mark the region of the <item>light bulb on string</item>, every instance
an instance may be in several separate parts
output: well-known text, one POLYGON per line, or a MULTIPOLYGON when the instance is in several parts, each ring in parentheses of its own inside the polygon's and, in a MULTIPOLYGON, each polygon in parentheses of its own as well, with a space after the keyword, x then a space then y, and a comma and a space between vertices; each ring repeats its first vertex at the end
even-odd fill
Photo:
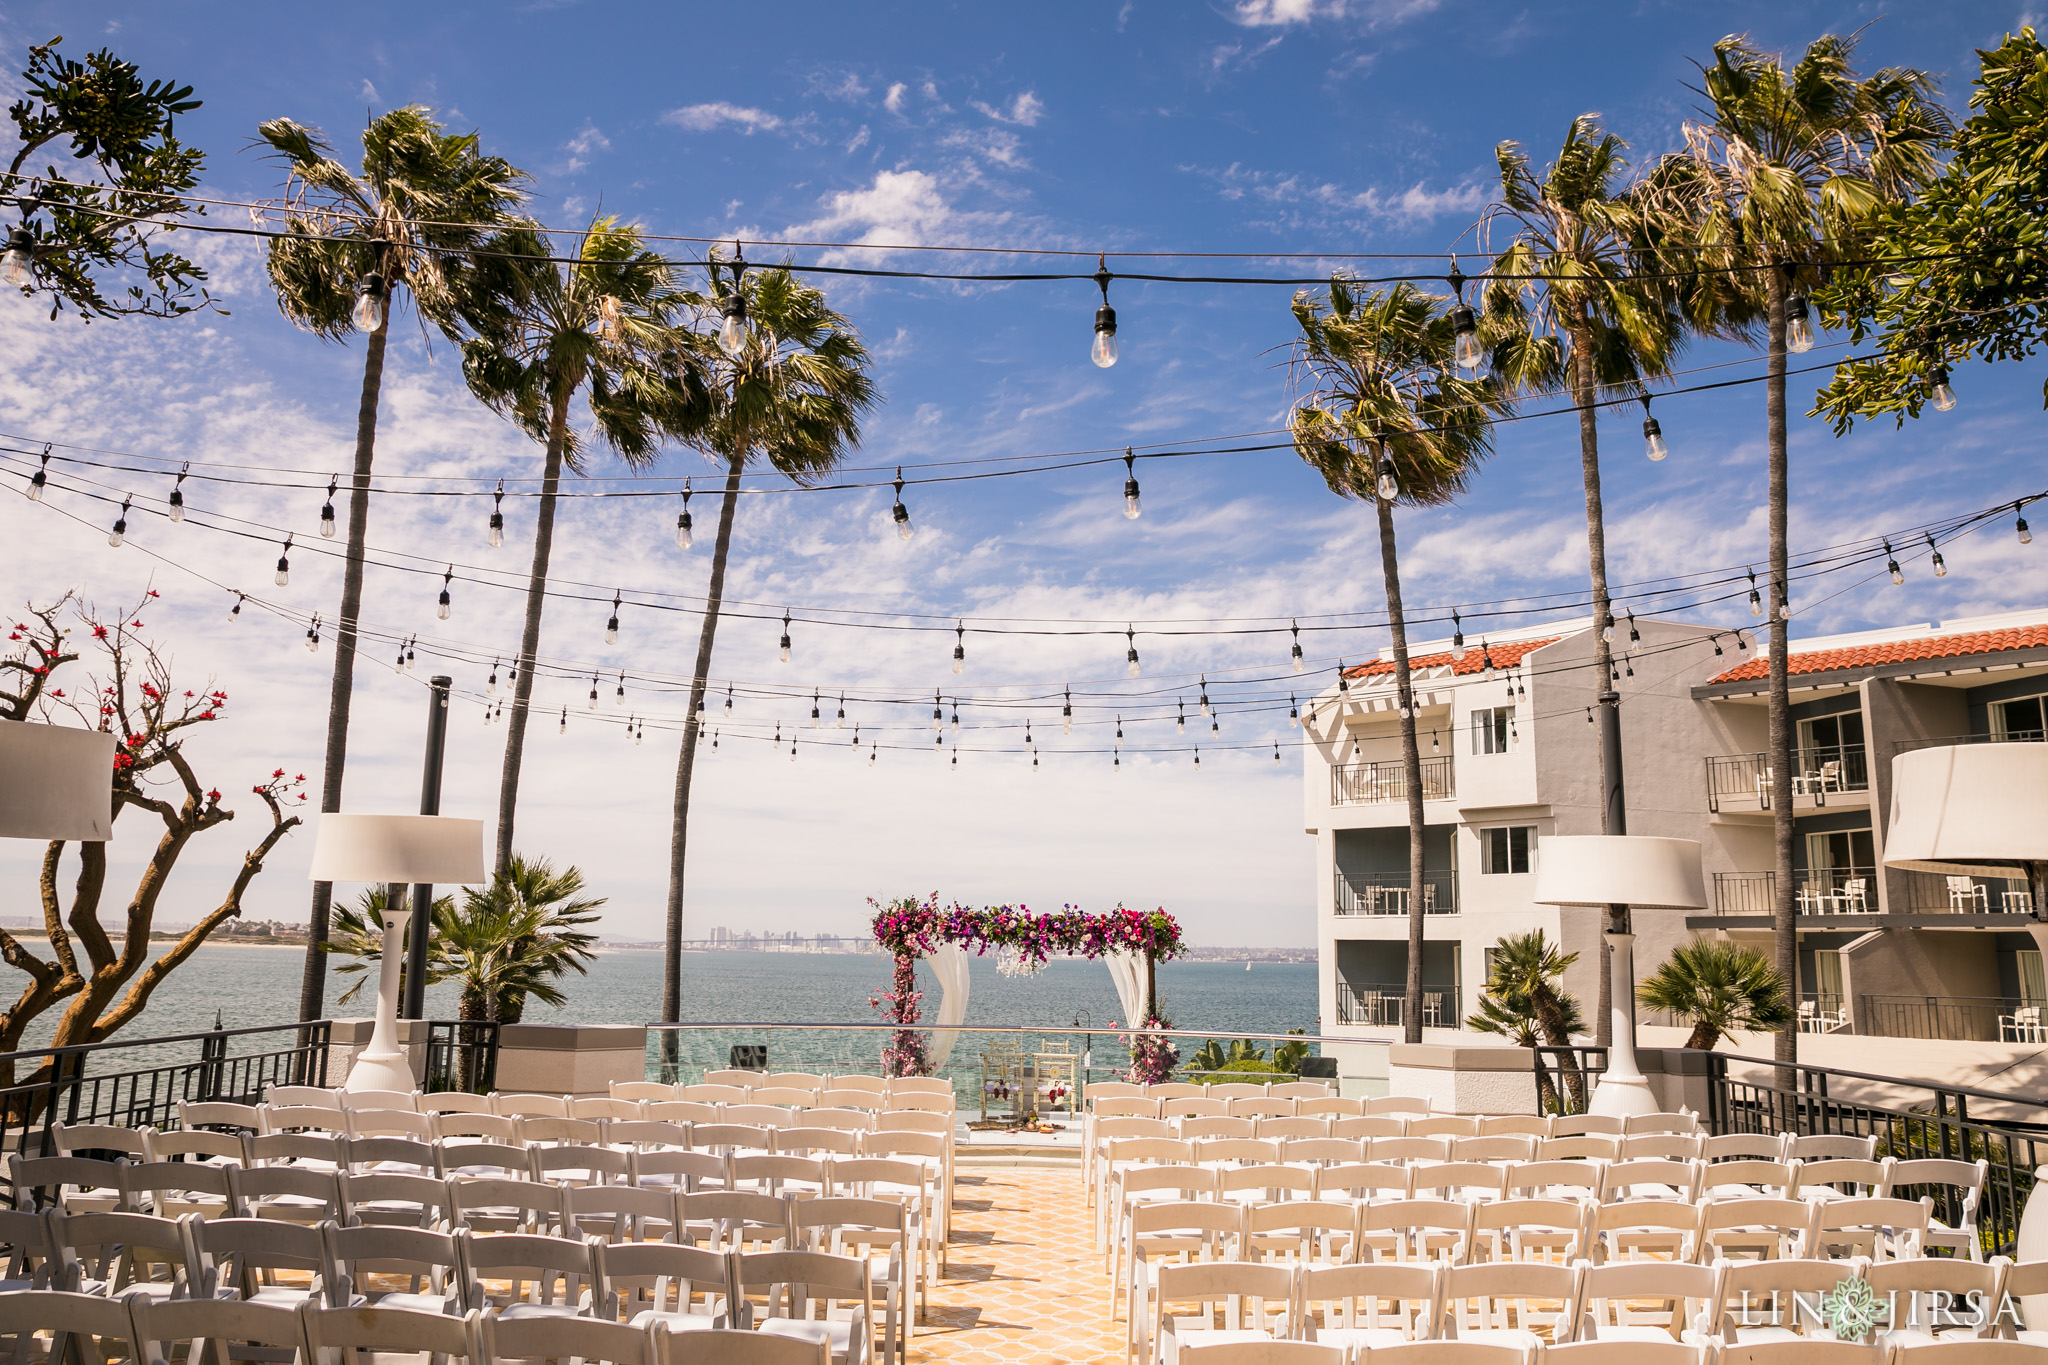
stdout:
POLYGON ((957 697, 952 701, 952 710, 950 720, 951 731, 957 735, 961 729, 957 697))
POLYGON ((1185 733, 1185 716, 1184 703, 1177 700, 1178 713, 1177 716, 1176 729, 1177 733, 1185 733))
POLYGON ((853 729, 851 740, 851 744, 857 753, 859 746, 859 726, 856 724, 853 729))
POLYGON ((1120 761, 1120 748, 1113 750, 1113 771, 1120 775, 1121 764, 1120 761))
POLYGON ((846 714, 843 693, 838 699, 838 706, 835 723, 835 727, 841 729, 846 728, 846 714))
POLYGON ((705 694, 699 693, 696 698, 694 710, 696 718, 701 727, 707 711, 705 694))
POLYGON ((1282 758, 1280 749, 1277 743, 1274 744, 1274 761, 1277 766, 1282 764, 1282 758))
POLYGON ((319 629, 320 617, 316 611, 310 621, 306 636, 306 647, 309 652, 318 653, 320 641, 319 629))
POLYGON ((1763 611, 1761 597, 1756 584, 1756 578, 1753 569, 1748 569, 1747 574, 1749 586, 1747 595, 1749 611, 1753 617, 1761 616, 1763 611))
POLYGON ((1065 690, 1062 711, 1063 734, 1071 736, 1073 725, 1071 699, 1071 688, 1065 690))
POLYGON ((1390 503, 1396 501, 1401 495, 1401 488, 1393 462, 1389 457, 1382 453, 1377 466, 1376 492, 1381 500, 1390 503))
POLYGON ((488 544, 490 548, 499 548, 503 545, 505 521, 502 506, 504 495, 503 479, 500 479, 493 494, 494 501, 488 524, 488 544))
POLYGON ((915 535, 915 529, 907 508, 902 499, 902 491, 905 485, 899 465, 893 484, 895 499, 891 514, 899 540, 907 542, 915 535))
POLYGON ((935 750, 943 751, 944 743, 944 736, 941 732, 940 734, 935 735, 934 744, 935 750))
POLYGON ((1515 675, 1511 670, 1507 680, 1507 695, 1509 700, 1513 701, 1515 697, 1515 675))
POLYGON ((416 635, 408 637, 404 652, 404 666, 407 671, 413 671, 416 667, 416 635))
POLYGON ((619 611, 622 604, 622 591, 615 591, 615 597, 611 613, 608 619, 605 630, 605 643, 610 644, 616 643, 619 630, 619 611))
POLYGON ((1288 719, 1289 728, 1299 728, 1300 723, 1297 698, 1290 693, 1290 707, 1288 719))
MULTIPOLYGON (((711 746, 711 750, 714 756, 715 756, 719 748, 720 740, 720 732, 714 728, 712 733, 711 746)), ((701 740, 701 731, 700 733, 700 742, 701 740)))
POLYGON ((108 536, 109 547, 118 548, 123 545, 127 527, 127 517, 131 504, 129 498, 125 497, 108 536))
POLYGON ((1452 286, 1456 302, 1451 314, 1454 336, 1454 362, 1459 368, 1469 372, 1477 372, 1484 360, 1484 350, 1479 337, 1474 310, 1463 301, 1462 290, 1466 278, 1459 269, 1454 258, 1446 283, 1452 286))
POLYGON ((1749 647, 1749 640, 1742 632, 1738 631, 1735 635, 1735 641, 1738 648, 1738 652, 1746 652, 1749 647))
POLYGON ((1298 621, 1291 623, 1290 629, 1292 635, 1291 654, 1291 665, 1293 673, 1300 674, 1305 671, 1305 662, 1302 648, 1299 642, 1299 627, 1298 621))
POLYGON ((822 719, 820 703, 820 693, 814 690, 813 705, 811 709, 811 722, 813 730, 822 728, 822 719))
POLYGON ((1206 692, 1206 676, 1202 675, 1199 682, 1200 690, 1198 706, 1201 714, 1206 717, 1210 715, 1212 710, 1211 704, 1206 692))
POLYGON ((1484 681, 1489 682, 1494 681, 1496 676, 1495 664, 1491 657, 1490 648, 1484 640, 1482 640, 1482 648, 1484 672, 1484 681))
POLYGON ((558 728, 558 734, 566 734, 566 706, 561 710, 558 728))
POLYGON ((238 620, 240 615, 242 604, 245 598, 244 594, 237 592, 236 600, 232 606, 228 615, 228 621, 231 625, 238 620))
POLYGON ((1141 515, 1140 493, 1139 484, 1134 475, 1134 453, 1128 446, 1124 456, 1127 469, 1127 477, 1124 487, 1124 515, 1126 519, 1136 519, 1141 515))
POLYGON ((1037 752, 1034 745, 1031 750, 1032 756, 1032 769, 1035 774, 1039 769, 1039 761, 1037 752))
POLYGON ((1467 652, 1459 613, 1454 609, 1453 616, 1454 631, 1452 642, 1451 655, 1454 661, 1462 661, 1467 652))
POLYGON ((783 628, 779 643, 779 660, 783 663, 789 663, 791 655, 791 638, 789 632, 791 618, 786 608, 783 620, 783 628))
POLYGON ((498 691, 499 683, 498 674, 499 660, 495 658, 487 681, 487 696, 495 697, 498 691))
POLYGON ((1104 369, 1114 366, 1120 356, 1116 337, 1117 325, 1116 314, 1108 301, 1108 287, 1114 275, 1106 269, 1106 256, 1099 254, 1098 269, 1092 277, 1100 290, 1102 301, 1095 314, 1093 340, 1091 346, 1090 357, 1093 364, 1104 369))
POLYGON ((1950 372, 1945 365, 1936 363, 1928 373, 1929 401, 1936 411, 1947 412, 1956 407, 1956 396, 1950 385, 1950 372))
POLYGON ((1121 725, 1121 719, 1120 714, 1116 718, 1116 726, 1115 739, 1120 743, 1124 737, 1121 725))
POLYGON ((746 342, 747 303, 743 290, 743 275, 746 265, 740 245, 736 239, 734 259, 728 265, 732 275, 731 288, 722 296, 720 304, 722 321, 718 339, 720 347, 727 357, 737 359, 743 352, 746 342))
POLYGON ((33 235, 26 226, 17 226, 9 231, 4 253, 0 253, 0 278, 9 287, 26 289, 32 282, 35 242, 33 235))
POLYGON ((688 478, 682 493, 682 506, 676 525, 675 542, 678 549, 689 550, 693 542, 692 532, 693 522, 689 507, 692 490, 688 478))
POLYGON ((282 547, 280 556, 277 562, 274 577, 274 583, 278 586, 287 586, 289 582, 289 566, 288 557, 292 542, 292 538, 289 533, 282 547))
POLYGON ((729 718, 732 714, 734 704, 733 685, 729 684, 727 697, 724 702, 723 707, 724 715, 729 718))
POLYGON ((1786 346, 1788 351, 1794 353, 1804 353, 1811 350, 1814 344, 1814 337, 1810 316, 1809 298, 1803 293, 1792 293, 1786 302, 1786 346))
POLYGON ((1441 746, 1437 731, 1433 728, 1431 737, 1432 743, 1432 753, 1440 752, 1441 746))
POLYGON ((39 502, 43 500, 48 481, 47 470, 52 456, 50 447, 46 445, 46 450, 40 454, 40 465, 31 477, 25 494, 29 500, 39 502))
POLYGON ((1626 677, 1631 678, 1635 676, 1632 664, 1632 660, 1625 659, 1626 677))
POLYGON ((1617 621, 1610 613, 1604 617, 1601 634, 1603 642, 1612 645, 1614 641, 1617 621))
POLYGON ((792 734, 789 753, 789 761, 793 763, 797 761, 797 741, 796 736, 792 734))
POLYGON ((614 699, 614 705, 624 705, 626 698, 624 683, 625 675, 622 670, 618 676, 614 699))
POLYGON ((878 754, 878 749, 875 741, 870 741, 869 765, 871 768, 875 765, 878 754))
POLYGON ((1127 625, 1127 675, 1133 677, 1139 676, 1141 671, 1138 651, 1135 649, 1134 631, 1127 625))
POLYGON ((1720 642, 1720 636, 1717 634, 1712 637, 1713 650, 1716 657, 1725 657, 1725 652, 1720 642))
POLYGON ((1947 567, 1944 559, 1931 533, 1925 533, 1925 538, 1931 552, 1930 564, 1935 577, 1946 577, 1947 567))
POLYGON ((1341 656, 1337 666, 1337 682, 1340 695, 1340 706, 1344 700, 1348 700, 1349 684, 1344 663, 1341 656))
MULTIPOLYGON (((357 330, 367 333, 374 333, 383 327, 387 315, 388 293, 385 277, 379 271, 373 270, 364 275, 359 282, 357 297, 351 313, 352 322, 357 330)), ((384 242, 371 244, 381 258, 384 242)))
POLYGON ((932 715, 932 727, 934 731, 942 730, 944 721, 943 714, 943 704, 939 693, 935 691, 934 698, 934 709, 932 715))
POLYGON ((2014 508, 2017 517, 2015 530, 2020 544, 2025 545, 2031 544, 2032 536, 2027 522, 2023 515, 2018 515, 2023 507, 2023 503, 2015 503, 2014 508))
POLYGON ((1903 572, 1887 540, 1882 544, 1887 557, 1886 570, 1891 580, 1894 585, 1902 585, 1904 581, 1903 572))
POLYGON ((451 605, 452 563, 447 566, 444 575, 444 582, 438 597, 437 610, 437 619, 448 620, 451 614, 451 605))
POLYGON ((168 497, 169 519, 174 523, 182 523, 185 519, 185 506, 182 485, 189 473, 189 462, 186 462, 175 477, 174 486, 168 497))
POLYGON ((1220 736, 1220 715, 1212 716, 1212 735, 1220 736))
POLYGON ((1200 768, 1200 763, 1199 746, 1194 746, 1194 768, 1199 774, 1200 768))
POLYGON ((1632 654, 1638 652, 1641 646, 1641 637, 1632 610, 1627 613, 1629 628, 1629 639, 1628 652, 1632 654))
POLYGON ((1643 394, 1641 400, 1645 414, 1642 426, 1647 458, 1653 462, 1663 461, 1668 455, 1668 448, 1663 438, 1660 424, 1650 412, 1650 395, 1643 394))
POLYGON ((956 643, 952 656, 952 671, 956 676, 964 673, 965 656, 964 651, 964 625, 956 620, 956 643))
POLYGON ((1780 619, 1791 619, 1792 609, 1787 591, 1783 580, 1774 580, 1774 587, 1778 605, 1777 609, 1780 619))

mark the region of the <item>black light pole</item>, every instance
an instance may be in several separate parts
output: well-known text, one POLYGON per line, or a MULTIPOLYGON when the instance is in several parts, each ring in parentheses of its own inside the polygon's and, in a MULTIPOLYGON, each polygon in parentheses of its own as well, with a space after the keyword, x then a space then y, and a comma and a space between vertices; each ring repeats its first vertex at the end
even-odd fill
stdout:
MULTIPOLYGON (((412 887, 413 915, 407 950, 400 1018, 423 1019, 433 886, 418 883, 412 887)), ((451 681, 449 676, 437 675, 430 678, 429 711, 419 814, 439 815, 451 681)))

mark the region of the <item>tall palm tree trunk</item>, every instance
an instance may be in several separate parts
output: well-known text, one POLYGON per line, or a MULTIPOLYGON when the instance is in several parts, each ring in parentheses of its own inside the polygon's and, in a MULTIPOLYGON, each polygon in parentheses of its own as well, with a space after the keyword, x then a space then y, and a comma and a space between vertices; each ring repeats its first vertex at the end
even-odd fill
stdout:
MULTIPOLYGON (((1788 680, 1788 622, 1782 608, 1790 599, 1787 534, 1788 470, 1785 394, 1786 354, 1786 282, 1783 272, 1773 267, 1767 271, 1768 305, 1768 373, 1766 386, 1769 470, 1768 506, 1770 571, 1773 585, 1770 616, 1768 701, 1768 740, 1774 833, 1773 931, 1776 965, 1787 993, 1787 1007, 1796 1015, 1798 983, 1793 862, 1795 813, 1792 792, 1792 743, 1788 680)), ((1797 1031, 1789 1028, 1780 1030, 1774 1037, 1774 1060, 1790 1063, 1797 1059, 1797 1031)), ((1790 1071, 1779 1072, 1779 1084, 1788 1088, 1793 1084, 1790 1071)))
POLYGON ((501 774, 495 859, 495 868, 500 874, 508 870, 512 859, 517 796, 543 610, 557 496, 564 455, 570 390, 566 388, 554 400, 551 412, 542 487, 537 516, 535 547, 529 583, 519 664, 501 774))
MULTIPOLYGON (((341 603, 337 627, 322 781, 321 812, 330 813, 340 810, 364 569, 366 529, 377 419, 389 322, 368 335, 359 408, 356 450, 349 505, 349 529, 341 603)), ((324 944, 329 936, 333 884, 319 881, 313 885, 307 944, 302 973, 299 1016, 304 1021, 323 1016, 326 970, 324 944)))
MULTIPOLYGON (((730 459, 713 554, 704 614, 677 769, 673 807, 661 1014, 662 1023, 679 1020, 681 987, 680 976, 689 809, 695 758, 701 731, 700 710, 704 703, 720 610, 731 535, 745 457, 744 448, 730 459)), ((672 1042, 673 1030, 664 1034, 672 1042)))
POLYGON ((1403 1016, 1404 1041, 1414 1044, 1423 1041, 1423 963, 1426 923, 1424 860, 1425 806, 1408 652, 1401 596, 1396 537, 1390 500, 1375 496, 1383 571, 1395 666, 1409 835, 1408 940, 1403 1016))
MULTIPOLYGON (((1611 654, 1605 631, 1612 617, 1605 558, 1604 523, 1598 446, 1594 364, 1591 348, 1591 329, 1585 305, 1580 303, 1571 320, 1574 400, 1578 408, 1594 628, 1593 640, 1597 704, 1600 708, 1599 757, 1602 798, 1602 833, 1610 835, 1626 834, 1622 757, 1619 744, 1618 697, 1613 688, 1611 654)), ((1595 1035, 1596 1046, 1612 1045, 1612 990, 1608 948, 1604 934, 1600 942, 1595 1035)))

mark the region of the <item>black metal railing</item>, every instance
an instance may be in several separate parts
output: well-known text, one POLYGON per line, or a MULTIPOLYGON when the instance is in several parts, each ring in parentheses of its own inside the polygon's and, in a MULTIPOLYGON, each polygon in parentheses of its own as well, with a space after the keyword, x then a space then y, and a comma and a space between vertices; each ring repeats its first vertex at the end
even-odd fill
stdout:
MULTIPOLYGON (((2048 1159, 2048 1109, 2033 1108, 2041 1122, 1986 1121, 1971 1117, 1970 1106, 2028 1104, 2021 1096, 1796 1064, 1786 1064, 1709 1052, 1708 1127, 1714 1135, 1733 1133, 1875 1136, 1878 1157, 1987 1160, 1990 1175, 1978 1212, 1979 1239, 1984 1255, 2014 1254, 2018 1225, 2038 1164, 2048 1159), (1842 1099, 1829 1092, 1876 1086, 1887 1103, 1842 1099)), ((1935 1217, 1954 1228, 1961 1220, 1960 1194, 1948 1186, 1904 1187, 1893 1192, 1904 1198, 1932 1197, 1935 1217)))
POLYGON ((422 1089, 428 1092, 460 1091, 479 1094, 489 1094, 495 1087, 495 1070, 498 1058, 500 1025, 495 1022, 429 1020, 423 1072, 422 1089))
MULTIPOLYGON (((1869 790, 1868 764, 1864 745, 1807 746, 1794 751, 1793 796, 1810 798, 1816 805, 1824 806, 1830 793, 1861 792, 1869 790)), ((1707 797, 1710 812, 1720 813, 1724 803, 1738 809, 1768 810, 1777 784, 1765 753, 1710 756, 1705 759, 1707 797)))
POLYGON ((1918 871, 1902 871, 1891 874, 1889 905, 1894 912, 1911 913, 2028 914, 2032 908, 2026 880, 1945 875, 1918 871))
POLYGON ((1775 877, 1772 871, 1713 873, 1713 903, 1716 914, 1770 914, 1773 909, 1772 899, 1775 877))
MULTIPOLYGON (((1334 765, 1331 770, 1331 803, 1336 805, 1406 801, 1408 797, 1406 769, 1402 760, 1394 759, 1334 765)), ((1421 759, 1421 780, 1424 800, 1446 800, 1455 797, 1453 761, 1449 755, 1438 755, 1421 759)))
POLYGON ((1607 1066, 1608 1048, 1595 1045, 1543 1046, 1533 1047, 1539 1113, 1583 1114, 1594 1087, 1607 1066))
MULTIPOLYGON (((1795 913, 1804 916, 1827 914, 1874 914, 1879 913, 1878 870, 1870 867, 1848 867, 1796 869, 1793 880, 1795 913)), ((1713 874, 1715 910, 1717 914, 1771 914, 1776 880, 1774 871, 1744 871, 1713 874)))
POLYGON ((1897 740, 1891 742, 1891 750, 1895 754, 1927 748, 1990 743, 2040 742, 2048 739, 2048 733, 2040 730, 2022 730, 1996 734, 1984 733, 1897 740))
MULTIPOLYGON (((1412 891, 1409 874, 1405 872, 1373 873, 1346 872, 1340 869, 1335 872, 1335 914, 1342 916, 1404 916, 1408 913, 1412 891)), ((1424 871, 1423 876, 1424 914, 1430 916, 1458 914, 1456 874, 1449 871, 1424 871)))
POLYGON ((2043 1030, 2043 1003, 2011 997, 1864 995, 1859 998, 1858 1031, 1879 1036, 1964 1041, 2048 1042, 2048 1031, 2043 1030))
MULTIPOLYGON (((1400 982, 1359 982, 1339 980, 1336 988, 1337 1020, 1338 1024, 1390 1027, 1400 1027, 1404 1024, 1406 985, 1400 982)), ((1459 994, 1455 987, 1425 986, 1422 997, 1424 1027, 1459 1028, 1458 1008, 1459 994)))
POLYGON ((178 1101, 257 1102, 270 1086, 284 1084, 326 1085, 331 1023, 323 1022, 231 1029, 149 1039, 128 1039, 51 1049, 27 1049, 0 1056, 0 1151, 37 1155, 49 1152, 49 1132, 56 1123, 175 1128, 178 1101))

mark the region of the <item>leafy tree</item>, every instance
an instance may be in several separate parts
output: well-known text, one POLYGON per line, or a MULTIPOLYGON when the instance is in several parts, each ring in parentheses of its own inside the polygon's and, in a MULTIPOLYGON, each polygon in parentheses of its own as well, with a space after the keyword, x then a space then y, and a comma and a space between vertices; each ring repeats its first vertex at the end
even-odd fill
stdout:
POLYGON ((207 273, 186 257, 155 245, 177 225, 164 219, 189 211, 182 195, 197 184, 205 156, 174 137, 175 117, 200 107, 190 87, 161 80, 144 83, 138 67, 103 48, 79 63, 57 53, 61 37, 31 47, 21 95, 9 108, 19 146, 0 181, 0 193, 20 211, 20 224, 10 232, 6 280, 31 296, 48 295, 53 320, 68 302, 88 324, 93 318, 132 315, 171 317, 217 305, 206 290, 207 273), (68 153, 69 169, 54 159, 37 174, 30 162, 46 153, 68 153))
MULTIPOLYGON (((322 946, 324 952, 353 959, 336 968, 337 972, 356 977, 338 999, 338 1004, 348 1004, 359 998, 366 987, 374 988, 376 981, 368 972, 367 964, 380 962, 383 937, 383 917, 388 904, 387 887, 379 885, 365 890, 356 901, 336 907, 332 915, 332 937, 322 946)), ((435 898, 430 911, 430 927, 454 911, 454 896, 444 895, 435 898)), ((429 982, 442 979, 434 975, 434 966, 430 955, 429 982)))
POLYGON ((1693 1024, 1685 1047, 1710 1051, 1724 1035, 1738 1030, 1781 1032, 1795 1019, 1781 974, 1753 947, 1709 940, 1696 940, 1676 947, 1668 960, 1637 986, 1637 998, 1644 1006, 1673 1014, 1693 1024))
POLYGON ((2039 153, 2048 142, 2048 53, 2032 27, 2023 27, 1993 50, 1983 51, 1969 103, 1972 113, 1953 136, 1954 156, 1942 172, 1909 201, 1878 203, 1863 223, 1864 258, 1883 263, 1838 269, 1813 298, 1830 325, 1846 326, 1857 344, 1876 336, 1881 357, 1842 365, 1818 396, 1812 415, 1830 416, 1838 433, 1848 432, 1857 417, 1918 417, 1933 395, 1933 370, 1974 355, 1988 361, 2023 360, 2048 340, 2048 315, 2042 308, 2048 247, 2048 164, 2039 153))
MULTIPOLYGON (((1831 35, 1815 40, 1793 67, 1740 36, 1716 44, 1714 62, 1699 69, 1712 118, 1686 125, 1689 159, 1706 187, 1695 232, 1703 265, 1724 267, 1712 322, 1762 338, 1768 357, 1766 392, 1769 560, 1774 599, 1769 636, 1768 763, 1784 788, 1793 769, 1788 675, 1789 487, 1784 377, 1796 319, 1808 311, 1804 293, 1831 262, 1865 252, 1865 226, 1880 204, 1903 201, 1938 169, 1939 147, 1951 129, 1947 113, 1930 101, 1936 82, 1922 71, 1890 67, 1864 79, 1853 71, 1854 38, 1831 35)), ((1775 844, 1774 939, 1781 986, 1796 981, 1793 801, 1773 802, 1775 844)), ((1782 1032, 1775 1043, 1778 1061, 1796 1061, 1796 1037, 1782 1032)), ((1811 345, 1810 328, 1797 336, 1802 350, 1811 345)))
POLYGON ((748 467, 764 462, 794 483, 804 485, 832 471, 860 441, 859 419, 879 400, 870 376, 868 353, 848 319, 830 308, 823 293, 783 269, 746 271, 739 262, 728 262, 724 279, 714 259, 709 296, 692 296, 703 321, 719 318, 723 345, 699 333, 694 354, 707 367, 708 418, 682 439, 725 467, 726 473, 698 647, 678 760, 673 804, 661 1019, 670 1022, 679 1018, 685 880, 693 773, 741 478, 748 467))
MULTIPOLYGON (((1309 1043, 1302 1041, 1279 1044, 1274 1050, 1273 1063, 1278 1070, 1295 1074, 1300 1074, 1303 1061, 1311 1055, 1309 1043)), ((1305 1028, 1291 1028, 1286 1031, 1291 1035, 1305 1035, 1305 1028)))
POLYGON ((1490 451, 1491 416, 1508 406, 1503 390, 1490 378, 1464 379, 1453 371, 1454 321, 1444 302, 1405 284, 1361 294, 1348 281, 1333 276, 1326 301, 1298 293, 1292 307, 1300 333, 1292 362, 1305 393, 1290 419, 1295 449, 1340 497, 1368 499, 1376 510, 1397 691, 1409 830, 1409 933, 1404 1028, 1407 1041, 1420 1042, 1422 1025, 1422 964, 1427 902, 1424 862, 1425 801, 1393 515, 1394 506, 1445 506, 1466 489, 1474 465, 1490 451))
MULTIPOLYGON (((1534 1010, 1528 998, 1511 992, 1498 996, 1488 990, 1479 996, 1477 1012, 1467 1018, 1464 1025, 1469 1029, 1505 1037, 1518 1046, 1534 1049, 1543 1043, 1534 1010)), ((1545 1112, 1562 1112, 1562 1106, 1548 1069, 1538 1053, 1535 1062, 1539 1109, 1545 1112)), ((1560 998, 1566 1028, 1574 1032, 1584 1032, 1584 1023, 1576 998, 1567 994, 1560 998)), ((1583 1076, 1573 1070, 1567 1074, 1574 1095, 1582 1102, 1584 1093, 1583 1076)))
POLYGON ((690 300, 678 289, 670 262, 646 247, 639 228, 600 216, 581 234, 573 255, 559 260, 550 236, 530 221, 510 225, 491 236, 489 254, 479 258, 464 317, 473 333, 465 344, 464 369, 471 392, 545 446, 521 647, 501 776, 495 866, 509 867, 557 502, 563 469, 581 473, 589 440, 570 425, 572 405, 583 394, 596 441, 634 468, 652 463, 664 439, 688 439, 712 415, 701 346, 686 324, 690 300))
MULTIPOLYGON (((302 822, 285 808, 305 799, 295 791, 305 780, 278 769, 250 788, 268 812, 269 824, 240 861, 217 903, 159 954, 150 937, 163 893, 192 841, 235 818, 220 790, 207 786, 184 747, 190 731, 223 719, 228 694, 209 685, 190 690, 176 684, 167 658, 143 632, 141 613, 157 604, 153 590, 127 611, 107 616, 67 597, 13 622, 0 664, 0 723, 70 723, 116 735, 110 790, 114 823, 133 810, 162 827, 110 932, 99 916, 108 899, 110 870, 106 842, 79 843, 77 875, 67 908, 58 880, 66 843, 52 840, 45 849, 40 876, 41 928, 52 956, 45 959, 11 931, 0 929, 0 960, 28 977, 12 1004, 0 1010, 0 1055, 15 1052, 30 1022, 61 1006, 50 1046, 101 1043, 141 1015, 158 987, 223 925, 241 915, 243 897, 277 843, 302 822), (64 687, 65 670, 87 654, 96 661, 83 678, 64 687)), ((47 1074, 47 1066, 21 1077, 10 1059, 0 1058, 0 1087, 26 1086, 47 1074)))
MULTIPOLYGON (((1566 970, 1577 960, 1578 953, 1564 954, 1547 942, 1541 929, 1522 935, 1506 936, 1497 941, 1478 1012, 1466 1018, 1466 1027, 1507 1037, 1519 1046, 1569 1047, 1572 1035, 1587 1031, 1577 998, 1557 988, 1566 970)), ((1539 1053, 1537 1060, 1538 1101, 1547 1109, 1558 1107, 1557 1098, 1539 1053)), ((1568 1070, 1565 1082, 1575 1108, 1583 1108, 1585 1097, 1583 1073, 1568 1070)))
MULTIPOLYGON (((413 106, 387 112, 365 128, 360 173, 340 162, 320 131, 283 118, 260 124, 258 137, 286 167, 286 234, 271 241, 266 264, 280 310, 294 325, 337 343, 359 332, 366 338, 340 610, 335 626, 335 650, 322 772, 321 811, 340 810, 358 633, 377 422, 392 306, 410 297, 424 322, 459 342, 463 309, 475 307, 473 273, 464 269, 465 256, 523 197, 527 176, 502 158, 482 155, 476 134, 450 134, 422 108, 413 106)), ((323 1014, 332 884, 314 884, 300 1005, 302 1019, 323 1014)), ((323 519, 322 534, 332 534, 332 515, 323 519)))

